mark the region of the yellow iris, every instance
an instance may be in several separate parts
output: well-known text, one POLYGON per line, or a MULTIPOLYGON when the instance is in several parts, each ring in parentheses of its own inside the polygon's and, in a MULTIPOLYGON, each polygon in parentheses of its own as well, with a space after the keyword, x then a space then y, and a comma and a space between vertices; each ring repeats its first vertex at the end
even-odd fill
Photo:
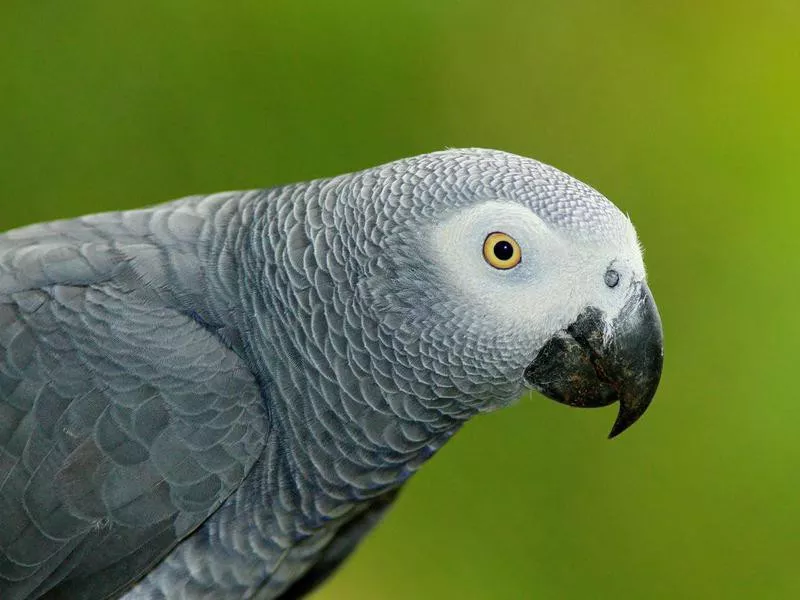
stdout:
POLYGON ((483 255, 488 264, 495 268, 503 270, 511 269, 519 264, 521 260, 521 249, 515 239, 505 233, 499 232, 495 232, 488 235, 484 242, 483 249, 483 255))

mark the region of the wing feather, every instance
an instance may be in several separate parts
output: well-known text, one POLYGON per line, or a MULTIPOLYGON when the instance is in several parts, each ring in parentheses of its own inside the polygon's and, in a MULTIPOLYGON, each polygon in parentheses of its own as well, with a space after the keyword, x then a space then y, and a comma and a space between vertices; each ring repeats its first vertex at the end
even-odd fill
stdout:
POLYGON ((267 433, 265 409, 256 380, 241 359, 214 334, 182 311, 153 302, 153 296, 113 277, 125 255, 108 239, 91 243, 88 229, 65 235, 46 227, 0 238, 0 596, 5 600, 61 595, 103 597, 135 581, 204 520, 237 488, 263 449, 267 433), (44 244, 24 240, 45 237, 44 244))

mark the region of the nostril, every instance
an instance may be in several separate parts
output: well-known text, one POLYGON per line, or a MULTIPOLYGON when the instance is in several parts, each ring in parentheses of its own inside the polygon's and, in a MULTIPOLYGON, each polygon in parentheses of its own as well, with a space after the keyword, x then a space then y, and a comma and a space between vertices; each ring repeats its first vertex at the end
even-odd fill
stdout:
POLYGON ((608 269, 605 274, 604 280, 606 284, 609 288, 613 288, 618 285, 620 280, 620 276, 619 272, 613 269, 608 269))

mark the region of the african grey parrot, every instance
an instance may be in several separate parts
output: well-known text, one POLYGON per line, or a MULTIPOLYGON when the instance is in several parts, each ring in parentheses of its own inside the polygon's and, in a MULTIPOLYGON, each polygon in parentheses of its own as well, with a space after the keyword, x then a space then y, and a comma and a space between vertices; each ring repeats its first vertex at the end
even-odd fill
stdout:
POLYGON ((660 377, 663 353, 660 318, 648 288, 638 239, 629 219, 597 192, 550 166, 496 150, 468 149, 417 156, 353 174, 263 190, 190 197, 159 206, 30 226, 0 235, 0 599, 33 598, 299 598, 326 578, 377 522, 403 484, 473 415, 506 406, 531 388, 568 405, 601 406, 620 400, 613 436, 632 424, 650 404, 660 377))

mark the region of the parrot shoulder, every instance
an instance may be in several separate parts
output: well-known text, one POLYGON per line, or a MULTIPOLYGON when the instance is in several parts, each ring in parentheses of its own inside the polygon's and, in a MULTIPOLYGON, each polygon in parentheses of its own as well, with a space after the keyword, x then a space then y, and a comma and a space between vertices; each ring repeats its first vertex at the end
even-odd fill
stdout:
POLYGON ((214 334, 186 313, 140 298, 114 280, 89 284, 113 257, 78 251, 75 239, 26 245, 0 236, 0 521, 0 597, 11 600, 33 597, 105 597, 137 580, 213 513, 240 484, 260 455, 269 431, 259 384, 245 363, 214 334), (51 282, 46 286, 23 285, 27 279, 51 282), (53 253, 62 264, 50 264, 53 253))

